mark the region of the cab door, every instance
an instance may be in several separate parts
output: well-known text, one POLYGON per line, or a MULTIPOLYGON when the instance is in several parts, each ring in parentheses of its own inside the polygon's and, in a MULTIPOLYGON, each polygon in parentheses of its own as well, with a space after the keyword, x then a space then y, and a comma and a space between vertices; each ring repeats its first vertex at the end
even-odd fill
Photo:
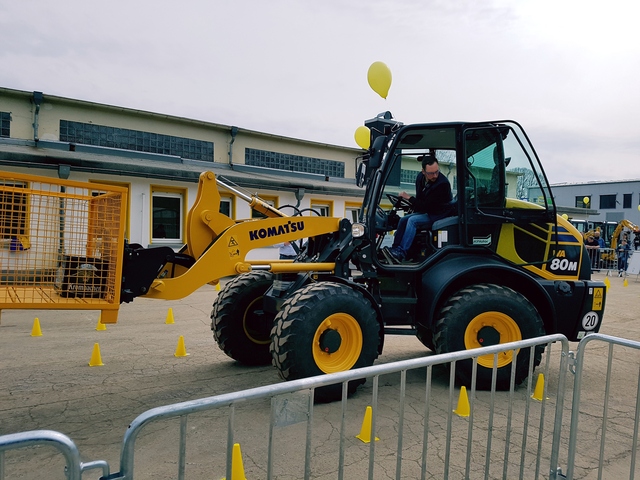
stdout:
POLYGON ((510 242, 515 242, 514 226, 529 231, 534 230, 531 240, 536 236, 534 261, 541 261, 548 253, 549 234, 547 224, 555 222, 555 207, 541 166, 524 133, 516 123, 488 124, 464 128, 462 134, 464 144, 462 159, 465 164, 461 167, 464 198, 465 222, 463 236, 467 246, 485 247, 497 253, 501 235, 508 233, 510 242), (541 225, 541 230, 536 233, 532 225, 541 225))

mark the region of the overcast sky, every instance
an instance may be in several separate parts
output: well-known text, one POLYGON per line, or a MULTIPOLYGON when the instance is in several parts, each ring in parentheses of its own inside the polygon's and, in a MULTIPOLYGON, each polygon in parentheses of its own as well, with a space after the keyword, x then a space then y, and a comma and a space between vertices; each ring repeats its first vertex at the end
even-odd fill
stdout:
POLYGON ((331 144, 355 147, 354 130, 366 120, 387 109, 402 123, 512 119, 521 123, 536 147, 551 183, 640 178, 640 139, 637 120, 640 114, 640 3, 636 0, 415 0, 179 0, 114 0, 98 2, 90 0, 0 0, 0 29, 4 41, 0 52, 0 86, 179 116, 331 144), (386 101, 369 88, 366 70, 375 61, 386 62, 394 77, 386 101))

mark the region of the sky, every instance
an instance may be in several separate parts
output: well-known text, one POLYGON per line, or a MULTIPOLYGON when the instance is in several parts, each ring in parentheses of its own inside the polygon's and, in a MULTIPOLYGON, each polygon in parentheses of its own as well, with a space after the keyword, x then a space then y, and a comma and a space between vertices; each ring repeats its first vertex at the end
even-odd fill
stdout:
POLYGON ((343 0, 114 0, 99 2, 92 0, 0 0, 0 29, 4 43, 0 51, 0 86, 188 118, 334 145, 357 147, 353 133, 365 120, 387 110, 403 123, 514 119, 523 126, 538 153, 551 183, 640 179, 640 139, 638 123, 640 112, 640 2, 629 0, 343 0), (393 80, 386 100, 367 85, 368 67, 378 60, 389 66, 393 80))

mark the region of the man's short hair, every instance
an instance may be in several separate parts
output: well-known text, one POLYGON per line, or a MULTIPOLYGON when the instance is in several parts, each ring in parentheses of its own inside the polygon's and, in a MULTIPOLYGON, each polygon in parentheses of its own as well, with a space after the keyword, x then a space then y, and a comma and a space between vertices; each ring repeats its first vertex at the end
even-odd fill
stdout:
POLYGON ((439 163, 435 155, 431 153, 428 154, 425 154, 418 157, 417 156, 417 160, 421 162, 422 167, 423 171, 426 167, 426 166, 431 165, 435 163, 439 163))

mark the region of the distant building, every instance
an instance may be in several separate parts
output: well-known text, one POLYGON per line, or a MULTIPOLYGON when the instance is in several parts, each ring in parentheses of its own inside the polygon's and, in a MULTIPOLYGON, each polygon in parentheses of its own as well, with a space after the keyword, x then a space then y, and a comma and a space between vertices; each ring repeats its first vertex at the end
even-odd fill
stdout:
POLYGON ((634 180, 555 184, 551 186, 555 201, 560 214, 566 212, 569 217, 601 222, 618 222, 623 219, 629 220, 636 225, 640 225, 640 180, 634 180), (585 197, 589 200, 585 205, 585 197))
MULTIPOLYGON (((125 236, 130 242, 145 245, 168 245, 178 248, 185 242, 186 215, 196 196, 199 174, 211 170, 218 177, 248 193, 254 193, 291 216, 297 211, 305 215, 317 214, 355 219, 362 202, 364 190, 355 186, 355 163, 362 150, 285 137, 230 126, 31 92, 0 88, 0 170, 123 186, 127 188, 129 201, 125 236)), ((221 211, 236 220, 255 217, 248 204, 222 189, 221 211)))

